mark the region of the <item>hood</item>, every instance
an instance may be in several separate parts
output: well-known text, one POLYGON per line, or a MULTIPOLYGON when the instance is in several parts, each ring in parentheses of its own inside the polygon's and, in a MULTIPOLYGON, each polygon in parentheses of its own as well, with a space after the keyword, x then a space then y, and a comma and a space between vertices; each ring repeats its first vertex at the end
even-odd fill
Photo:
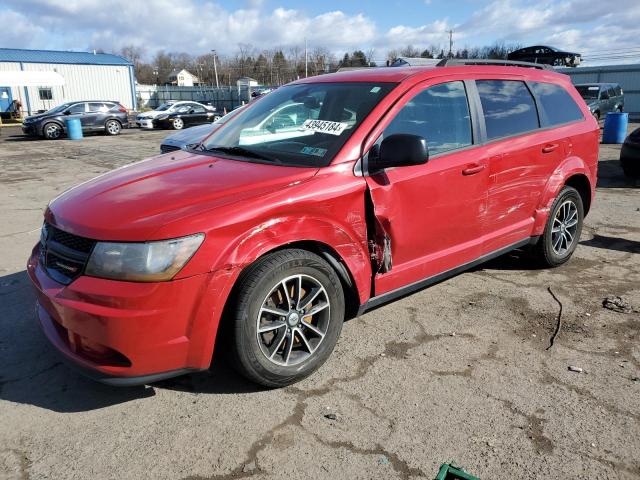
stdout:
POLYGON ((178 145, 182 146, 195 143, 198 143, 212 132, 219 127, 219 125, 211 124, 203 124, 178 131, 167 136, 162 142, 164 144, 178 145))
POLYGON ((45 112, 45 113, 38 114, 30 116, 25 117, 24 120, 25 123, 38 121, 39 120, 43 118, 48 117, 52 115, 45 112))
POLYGON ((140 118, 154 118, 163 114, 167 114, 170 112, 166 111, 158 111, 152 110, 154 111, 143 112, 145 113, 141 113, 137 116, 140 118))
POLYGON ((250 198, 286 189, 290 185, 309 179, 317 172, 316 168, 287 167, 246 162, 196 154, 182 151, 151 158, 110 172, 74 187, 52 201, 46 213, 47 220, 64 230, 77 235, 100 240, 144 241, 163 238, 160 229, 175 222, 183 222, 172 231, 184 231, 184 235, 195 232, 189 231, 189 219, 199 215, 207 215, 213 225, 216 218, 215 212, 229 205, 250 198))

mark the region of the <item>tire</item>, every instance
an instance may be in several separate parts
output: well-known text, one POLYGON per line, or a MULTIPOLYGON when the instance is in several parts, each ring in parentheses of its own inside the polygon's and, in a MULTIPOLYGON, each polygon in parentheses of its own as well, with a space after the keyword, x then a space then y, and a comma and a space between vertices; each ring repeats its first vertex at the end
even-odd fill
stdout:
POLYGON ((214 115, 213 118, 213 122, 217 121, 222 117, 219 115, 214 115))
POLYGON ((340 280, 329 264, 317 255, 305 250, 291 249, 268 254, 257 261, 242 274, 237 285, 235 306, 231 318, 233 339, 231 343, 234 368, 249 380, 267 387, 282 387, 299 381, 317 370, 329 357, 339 337, 344 319, 345 305, 344 296, 340 280), (302 304, 306 299, 311 299, 307 305, 302 304), (288 289, 286 295, 283 285, 288 289), (290 296, 292 302, 286 302, 290 296), (306 314, 315 311, 311 316, 306 314), (259 324, 262 331, 258 332, 259 324))
POLYGON ((633 178, 635 179, 640 178, 640 160, 636 160, 635 162, 627 160, 621 160, 621 166, 626 177, 633 178))
POLYGON ((180 118, 174 118, 171 124, 173 129, 178 130, 180 130, 184 128, 184 121, 180 118))
POLYGON ((108 120, 105 124, 105 132, 107 135, 114 136, 119 134, 121 130, 122 127, 119 121, 115 120, 108 120))
POLYGON ((557 267, 568 261, 578 245, 583 225, 584 211, 582 200, 577 190, 569 186, 564 186, 551 207, 549 217, 546 223, 544 233, 533 249, 534 260, 543 267, 557 267))
POLYGON ((63 133, 63 129, 60 125, 56 123, 50 122, 43 126, 43 137, 49 140, 53 140, 61 138, 63 133))

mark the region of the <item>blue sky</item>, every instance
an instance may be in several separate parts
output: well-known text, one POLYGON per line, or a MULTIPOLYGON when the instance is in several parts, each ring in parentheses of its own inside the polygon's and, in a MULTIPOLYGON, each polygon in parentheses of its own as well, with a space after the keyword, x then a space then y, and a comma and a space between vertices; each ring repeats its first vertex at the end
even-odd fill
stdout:
POLYGON ((481 46, 497 42, 528 44, 546 44, 581 53, 595 63, 640 62, 640 0, 617 0, 615 10, 604 0, 491 0, 340 0, 306 1, 284 0, 108 0, 0 0, 0 17, 4 20, 0 33, 0 47, 88 50, 95 47, 115 52, 127 44, 143 47, 149 57, 159 50, 200 54, 215 48, 222 55, 235 55, 239 44, 251 45, 254 50, 293 49, 302 47, 306 38, 310 48, 322 47, 339 56, 356 48, 373 53, 374 59, 385 59, 388 51, 410 44, 418 48, 432 46, 448 49, 448 29, 454 29, 454 48, 481 46))

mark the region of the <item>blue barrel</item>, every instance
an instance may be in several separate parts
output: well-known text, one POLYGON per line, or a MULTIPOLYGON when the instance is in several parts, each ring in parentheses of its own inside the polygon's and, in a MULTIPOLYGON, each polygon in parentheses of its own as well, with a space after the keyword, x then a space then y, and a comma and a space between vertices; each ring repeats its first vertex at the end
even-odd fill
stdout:
POLYGON ((606 115, 604 125, 602 143, 607 144, 623 144, 626 137, 628 125, 628 113, 611 112, 606 115))
POLYGON ((81 140, 83 137, 82 127, 81 122, 79 118, 70 118, 66 120, 68 138, 72 140, 81 140))

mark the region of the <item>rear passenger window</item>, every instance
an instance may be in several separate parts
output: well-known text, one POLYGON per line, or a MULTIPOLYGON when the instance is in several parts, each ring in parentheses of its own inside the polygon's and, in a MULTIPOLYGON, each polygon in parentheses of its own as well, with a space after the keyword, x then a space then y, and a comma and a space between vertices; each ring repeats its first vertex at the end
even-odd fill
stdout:
POLYGON ((531 87, 538 100, 541 111, 541 119, 544 126, 552 126, 582 120, 584 119, 583 113, 568 92, 562 87, 556 84, 537 82, 531 82, 531 87))
POLYGON ((486 80, 476 80, 484 115, 488 140, 494 139, 531 131, 539 128, 538 117, 534 101, 526 85, 520 81, 486 80))
POLYGON ((412 134, 424 137, 427 141, 430 155, 434 155, 440 153, 461 148, 472 144, 471 124, 469 110, 465 88, 463 82, 455 81, 434 86, 426 89, 408 101, 384 131, 384 137, 398 133, 412 134))
POLYGON ((98 103, 90 102, 88 105, 88 111, 93 113, 98 112, 105 112, 109 109, 102 103, 98 103))

